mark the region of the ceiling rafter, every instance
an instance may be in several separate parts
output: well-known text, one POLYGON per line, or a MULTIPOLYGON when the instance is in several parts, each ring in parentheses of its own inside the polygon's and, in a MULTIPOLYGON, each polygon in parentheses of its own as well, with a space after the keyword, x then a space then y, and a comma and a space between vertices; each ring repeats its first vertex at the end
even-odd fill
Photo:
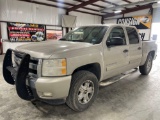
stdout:
POLYGON ((94 4, 90 4, 93 6, 101 8, 105 8, 105 7, 100 5, 94 4))
POLYGON ((85 6, 89 5, 98 1, 100 0, 88 0, 90 1, 83 2, 79 4, 74 6, 71 8, 67 9, 68 12, 74 11, 85 6))
POLYGON ((118 14, 112 13, 104 15, 104 18, 113 17, 115 16, 124 14, 137 11, 146 9, 150 8, 151 9, 152 8, 152 4, 147 4, 149 5, 144 5, 137 7, 132 8, 125 10, 124 10, 120 13, 118 14))
POLYGON ((105 0, 101 0, 101 1, 111 5, 118 6, 118 4, 111 2, 105 0))
POLYGON ((102 17, 102 15, 94 13, 90 13, 85 11, 77 10, 74 11, 79 12, 89 14, 98 16, 102 17))
MULTIPOLYGON (((94 4, 89 4, 96 7, 103 8, 104 10, 105 7, 100 5, 94 4)), ((82 0, 73 0, 79 2, 85 2, 82 0)))
POLYGON ((104 18, 112 17, 118 15, 125 14, 127 13, 136 11, 145 9, 149 8, 153 8, 150 6, 155 2, 153 2, 150 4, 143 5, 139 5, 135 4, 136 7, 128 8, 125 7, 128 5, 133 3, 129 0, 120 0, 126 2, 127 2, 126 6, 116 4, 116 3, 111 2, 107 0, 87 0, 89 1, 85 0, 74 0, 72 1, 77 1, 76 5, 75 2, 71 3, 73 2, 68 2, 61 0, 47 0, 43 2, 36 0, 19 0, 17 1, 22 1, 26 2, 33 3, 37 4, 42 5, 53 7, 64 9, 68 12, 73 11, 89 14, 93 15, 104 16, 104 18), (111 8, 106 8, 107 6, 109 7, 108 5, 104 6, 99 4, 98 1, 104 2, 104 4, 106 3, 114 6, 112 8, 119 6, 123 6, 123 8, 125 8, 121 13, 117 14, 116 15, 112 9, 113 12, 111 13, 106 12, 108 11, 103 11, 100 9, 109 9, 111 8), (47 1, 51 1, 57 3, 55 4, 51 4, 48 2, 47 4, 47 1), (84 9, 82 10, 78 9, 80 8, 84 9), (92 5, 90 6, 87 5, 92 5), (96 8, 97 6, 97 10, 96 8), (96 7, 93 7, 94 6, 96 7), (103 12, 100 12, 101 11, 103 12))
MULTIPOLYGON (((19 1, 31 3, 35 3, 36 4, 48 6, 53 7, 59 8, 67 10, 68 8, 67 7, 63 7, 58 5, 52 5, 47 3, 37 2, 39 1, 27 0, 17 0, 19 1)), ((94 13, 86 12, 78 10, 75 11, 79 12, 93 15, 102 16, 102 15, 94 13)))
POLYGON ((46 0, 49 1, 54 2, 67 5, 72 6, 73 6, 75 5, 67 2, 56 0, 46 0))
POLYGON ((133 3, 131 1, 127 0, 121 0, 128 3, 133 3))
MULTIPOLYGON (((131 1, 127 0, 121 0, 128 3, 133 3, 131 1)), ((139 7, 139 5, 136 5, 136 7, 139 7)), ((129 9, 131 8, 127 8, 125 9, 129 9)))
MULTIPOLYGON (((120 6, 118 4, 104 0, 100 0, 107 3, 111 5, 118 6, 120 6)), ((129 9, 127 8, 125 7, 125 9, 129 9)), ((129 2, 130 2, 130 1, 126 0, 129 2)), ((122 0, 122 1, 123 1, 124 0, 122 0)), ((131 3, 132 3, 133 2, 131 2, 131 3)))
MULTIPOLYGON (((67 2, 56 0, 46 0, 49 1, 54 2, 62 4, 71 6, 75 6, 75 5, 67 2)), ((81 7, 84 9, 89 10, 96 12, 99 12, 99 10, 94 9, 85 7, 81 7)), ((108 12, 103 12, 106 13, 108 12)))

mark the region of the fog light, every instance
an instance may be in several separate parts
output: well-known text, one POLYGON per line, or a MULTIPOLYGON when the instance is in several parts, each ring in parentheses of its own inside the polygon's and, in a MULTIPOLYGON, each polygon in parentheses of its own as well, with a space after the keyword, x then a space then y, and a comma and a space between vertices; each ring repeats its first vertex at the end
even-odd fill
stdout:
POLYGON ((44 92, 43 95, 45 97, 52 97, 52 93, 48 92, 44 92))

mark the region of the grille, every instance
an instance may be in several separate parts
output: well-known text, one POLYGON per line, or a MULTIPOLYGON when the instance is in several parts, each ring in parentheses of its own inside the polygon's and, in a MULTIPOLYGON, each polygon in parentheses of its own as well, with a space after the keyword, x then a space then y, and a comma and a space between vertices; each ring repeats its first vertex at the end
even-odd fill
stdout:
MULTIPOLYGON (((35 58, 31 57, 30 59, 29 68, 29 76, 31 77, 35 77, 33 78, 37 77, 37 70, 38 62, 39 60, 35 58)), ((15 68, 18 68, 21 62, 23 55, 19 53, 14 53, 14 58, 15 68)))

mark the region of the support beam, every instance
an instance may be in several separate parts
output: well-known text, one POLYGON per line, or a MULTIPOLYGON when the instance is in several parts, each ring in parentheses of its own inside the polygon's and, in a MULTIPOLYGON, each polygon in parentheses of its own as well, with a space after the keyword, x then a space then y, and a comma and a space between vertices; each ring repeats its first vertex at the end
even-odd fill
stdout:
POLYGON ((75 10, 73 11, 83 13, 87 14, 94 15, 102 17, 102 15, 93 13, 83 11, 79 10, 75 10))
MULTIPOLYGON (((100 5, 94 4, 90 4, 90 5, 104 9, 105 8, 107 7, 105 7, 100 5)), ((85 2, 82 0, 73 0, 79 2, 85 2)))
POLYGON ((102 16, 101 20, 101 24, 104 24, 104 17, 102 16))
POLYGON ((131 1, 127 0, 121 0, 128 3, 133 3, 131 1))
POLYGON ((67 11, 69 12, 74 11, 85 6, 89 5, 98 1, 100 0, 88 0, 90 1, 83 2, 80 4, 76 5, 73 7, 68 9, 67 11))
MULTIPOLYGON (((67 34, 69 32, 69 28, 67 26, 66 31, 67 34)), ((69 15, 68 11, 67 13, 66 11, 66 15, 69 15)))

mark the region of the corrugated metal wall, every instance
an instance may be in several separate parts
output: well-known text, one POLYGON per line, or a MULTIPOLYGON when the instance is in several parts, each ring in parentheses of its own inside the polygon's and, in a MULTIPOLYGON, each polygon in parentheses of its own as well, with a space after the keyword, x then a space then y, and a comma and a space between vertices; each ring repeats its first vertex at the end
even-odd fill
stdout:
MULTIPOLYGON (((20 1, 12 0, 0 0, 0 21, 5 21, 20 22, 35 23, 44 24, 61 25, 61 15, 64 14, 65 14, 65 10, 47 6, 34 4, 20 1)), ((72 12, 69 14, 76 16, 77 16, 77 25, 79 26, 89 24, 97 24, 101 23, 101 17, 87 14, 76 12, 72 12)))
POLYGON ((25 2, 18 1, 14 0, 0 0, 0 21, 5 21, 20 22, 35 23, 44 24, 61 25, 61 15, 64 14, 65 14, 65 10, 61 9, 59 9, 52 7, 45 6, 41 5, 33 4, 25 2))

